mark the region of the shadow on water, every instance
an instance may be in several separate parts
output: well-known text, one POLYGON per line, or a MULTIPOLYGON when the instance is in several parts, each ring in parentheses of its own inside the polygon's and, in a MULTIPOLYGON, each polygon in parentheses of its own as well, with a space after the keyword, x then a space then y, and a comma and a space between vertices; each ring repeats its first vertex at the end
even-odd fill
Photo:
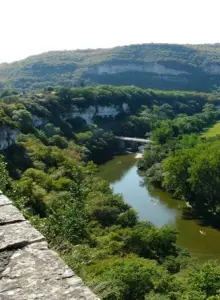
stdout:
POLYGON ((207 226, 212 227, 215 229, 220 230, 220 221, 219 216, 214 216, 210 214, 199 214, 198 212, 191 208, 187 208, 187 207, 183 209, 182 214, 182 218, 185 220, 193 220, 199 224, 200 226, 207 227, 207 226))
MULTIPOLYGON (((141 184, 143 185, 141 186, 147 186, 148 190, 151 195, 151 196, 160 198, 160 201, 165 203, 167 204, 169 208, 181 209, 181 218, 184 220, 188 221, 190 220, 196 222, 199 226, 206 227, 213 227, 213 229, 215 229, 220 230, 220 221, 219 216, 214 216, 210 214, 202 212, 200 213, 194 209, 186 206, 186 202, 183 200, 176 199, 171 196, 170 194, 163 190, 162 189, 153 187, 154 186, 147 184, 147 180, 143 179, 141 184)), ((139 176, 142 176, 141 172, 138 172, 139 176)))

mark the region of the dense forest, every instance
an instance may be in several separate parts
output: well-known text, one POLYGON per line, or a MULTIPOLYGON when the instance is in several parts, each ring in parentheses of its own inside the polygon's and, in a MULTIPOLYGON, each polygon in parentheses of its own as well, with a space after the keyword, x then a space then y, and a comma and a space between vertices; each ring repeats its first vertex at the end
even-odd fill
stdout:
POLYGON ((218 137, 213 139, 201 139, 197 136, 203 129, 220 119, 220 114, 213 104, 219 101, 216 95, 191 92, 171 92, 148 90, 131 87, 95 86, 75 88, 48 88, 40 92, 21 93, 11 90, 2 90, 0 102, 0 131, 13 131, 17 133, 16 141, 11 142, 1 151, 0 166, 0 189, 9 196, 29 220, 44 234, 52 248, 59 253, 72 269, 76 271, 101 299, 109 300, 180 299, 207 299, 211 300, 220 299, 220 266, 213 262, 199 264, 190 259, 190 255, 186 249, 180 249, 176 244, 178 233, 175 229, 168 226, 157 228, 148 222, 140 222, 136 212, 124 202, 120 195, 114 194, 108 183, 98 177, 96 164, 110 158, 119 148, 114 134, 125 133, 130 136, 150 136, 154 142, 139 165, 152 183, 157 184, 179 197, 188 200, 198 213, 206 211, 212 215, 219 217, 218 191, 219 175, 218 155, 220 141, 218 137), (89 106, 121 106, 126 102, 130 108, 127 113, 122 112, 111 118, 94 118, 94 124, 87 124, 81 117, 63 118, 71 109, 76 104, 82 111, 89 106))
POLYGON ((27 90, 40 88, 44 88, 48 86, 65 86, 70 87, 75 86, 97 84, 130 85, 135 85, 144 88, 153 88, 171 90, 193 90, 210 92, 218 90, 220 85, 220 44, 194 45, 156 44, 140 44, 106 49, 66 51, 56 51, 30 57, 20 61, 8 64, 0 64, 0 86, 5 87, 13 87, 21 90, 25 89, 27 90))
POLYGON ((171 120, 163 120, 159 121, 151 133, 154 143, 145 153, 143 159, 139 161, 139 168, 144 171, 148 181, 171 193, 174 197, 185 200, 192 209, 190 213, 194 216, 207 224, 211 224, 219 227, 220 209, 220 200, 218 188, 220 179, 219 170, 219 153, 220 139, 219 135, 208 137, 199 134, 205 128, 209 127, 214 122, 219 120, 219 111, 211 104, 205 104, 202 111, 191 116, 184 116, 180 115, 171 120))

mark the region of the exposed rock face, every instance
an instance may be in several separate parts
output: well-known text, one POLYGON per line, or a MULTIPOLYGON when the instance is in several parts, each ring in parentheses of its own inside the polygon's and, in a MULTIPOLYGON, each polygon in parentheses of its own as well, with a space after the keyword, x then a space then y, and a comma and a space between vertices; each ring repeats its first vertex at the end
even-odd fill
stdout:
POLYGON ((130 109, 128 104, 127 103, 123 103, 122 106, 122 108, 123 112, 128 113, 130 109))
POLYGON ((204 68, 204 72, 205 71, 209 74, 215 75, 219 75, 220 71, 220 65, 218 64, 211 64, 207 66, 204 68))
POLYGON ((93 122, 93 117, 94 117, 96 113, 96 109, 95 106, 90 106, 87 108, 82 110, 80 109, 76 106, 72 106, 72 108, 70 112, 64 114, 63 116, 64 120, 73 118, 80 117, 85 120, 87 124, 92 124, 93 122))
POLYGON ((113 64, 104 64, 93 67, 89 69, 88 74, 95 74, 99 75, 108 74, 113 74, 133 71, 140 72, 154 73, 160 75, 177 75, 188 74, 188 72, 181 70, 179 70, 168 68, 162 65, 155 62, 154 63, 142 64, 135 63, 119 64, 121 63, 113 64))
POLYGON ((92 293, 90 289, 85 286, 80 278, 76 276, 54 252, 49 249, 44 237, 36 230, 30 224, 12 204, 10 200, 4 196, 0 194, 0 300, 59 300, 78 299, 99 300, 99 298, 92 293))
POLYGON ((41 118, 37 116, 33 115, 32 118, 34 126, 38 127, 39 126, 45 125, 48 121, 48 120, 41 118))
MULTIPOLYGON (((7 127, 1 127, 0 130, 0 151, 5 149, 12 145, 12 144, 16 142, 16 139, 19 134, 20 134, 20 130, 7 127)), ((36 127, 42 126, 48 122, 48 120, 44 119, 38 117, 33 115, 32 117, 33 121, 33 125, 36 127)))
POLYGON ((122 107, 118 106, 110 105, 112 106, 90 106, 84 109, 81 109, 75 105, 74 105, 70 111, 70 112, 64 114, 63 117, 65 120, 73 118, 80 117, 85 120, 88 125, 93 124, 93 120, 96 116, 104 118, 108 118, 110 117, 115 118, 119 113, 123 112, 127 113, 129 111, 129 107, 127 103, 122 103, 122 107))
MULTIPOLYGON (((129 111, 129 106, 127 103, 123 103, 121 107, 119 106, 111 105, 107 106, 107 105, 103 106, 97 105, 99 106, 89 106, 86 108, 82 109, 74 105, 68 113, 63 114, 63 119, 65 120, 73 118, 80 117, 85 120, 88 125, 90 125, 94 123, 94 118, 97 116, 104 118, 110 118, 108 117, 115 118, 119 113, 123 112, 128 113, 129 111)), ((0 151, 4 150, 16 142, 16 139, 20 132, 18 129, 12 129, 8 127, 1 127, 0 130, 0 151)), ((34 115, 32 116, 33 122, 34 127, 39 127, 44 125, 49 122, 47 119, 44 119, 34 115)))
POLYGON ((201 66, 202 70, 208 74, 213 75, 219 75, 220 73, 220 63, 213 63, 210 59, 206 58, 205 58, 202 63, 201 66))
MULTIPOLYGON (((50 87, 79 85, 82 81, 88 84, 134 85, 145 88, 152 88, 168 90, 193 90, 211 92, 214 85, 220 86, 220 44, 184 45, 150 43, 116 47, 109 49, 95 49, 68 51, 55 51, 45 53, 35 56, 10 64, 0 64, 0 86, 5 86, 9 84, 16 88, 28 89, 45 88, 45 80, 50 87)), ((40 92, 37 97, 41 99, 44 98, 40 92)))
POLYGON ((1 127, 0 130, 0 150, 4 150, 5 149, 11 145, 16 141, 16 139, 20 132, 16 129, 11 129, 7 127, 1 127))

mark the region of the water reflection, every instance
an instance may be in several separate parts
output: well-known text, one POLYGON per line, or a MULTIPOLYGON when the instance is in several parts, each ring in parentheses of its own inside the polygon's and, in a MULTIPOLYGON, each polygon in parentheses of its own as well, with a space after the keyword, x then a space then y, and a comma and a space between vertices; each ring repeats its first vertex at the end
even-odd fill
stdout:
POLYGON ((201 260, 214 259, 220 259, 220 232, 210 227, 204 227, 195 220, 188 218, 183 218, 183 212, 186 207, 185 202, 170 198, 169 194, 165 192, 148 185, 137 171, 135 155, 125 155, 117 157, 103 165, 99 169, 99 175, 105 180, 109 181, 115 192, 122 194, 126 202, 136 209, 139 215, 140 220, 147 220, 151 222, 156 226, 161 226, 168 224, 176 226, 180 233, 178 243, 181 247, 188 248, 193 256, 195 256, 201 260))
POLYGON ((116 157, 112 160, 106 164, 100 167, 100 175, 103 179, 108 180, 116 193, 123 194, 125 201, 131 205, 139 214, 139 220, 147 220, 151 222, 156 226, 162 226, 168 224, 175 225, 176 214, 179 212, 174 209, 170 209, 165 203, 161 203, 160 199, 154 195, 150 193, 150 189, 147 189, 142 177, 137 173, 136 160, 134 155, 126 155, 124 156, 116 157))
POLYGON ((112 186, 115 182, 119 182, 136 163, 136 159, 135 159, 134 155, 120 155, 122 156, 117 156, 110 161, 104 164, 99 167, 99 173, 103 179, 109 181, 112 186))

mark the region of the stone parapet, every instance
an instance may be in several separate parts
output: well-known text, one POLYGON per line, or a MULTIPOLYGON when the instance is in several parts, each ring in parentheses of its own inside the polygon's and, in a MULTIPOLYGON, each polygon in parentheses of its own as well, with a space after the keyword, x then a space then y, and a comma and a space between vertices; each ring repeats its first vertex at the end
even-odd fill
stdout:
POLYGON ((49 249, 44 237, 24 218, 20 212, 12 203, 9 199, 0 193, 0 300, 73 300, 77 299, 84 300, 100 300, 97 296, 93 294, 91 290, 83 284, 82 280, 60 259, 56 253, 49 249))

